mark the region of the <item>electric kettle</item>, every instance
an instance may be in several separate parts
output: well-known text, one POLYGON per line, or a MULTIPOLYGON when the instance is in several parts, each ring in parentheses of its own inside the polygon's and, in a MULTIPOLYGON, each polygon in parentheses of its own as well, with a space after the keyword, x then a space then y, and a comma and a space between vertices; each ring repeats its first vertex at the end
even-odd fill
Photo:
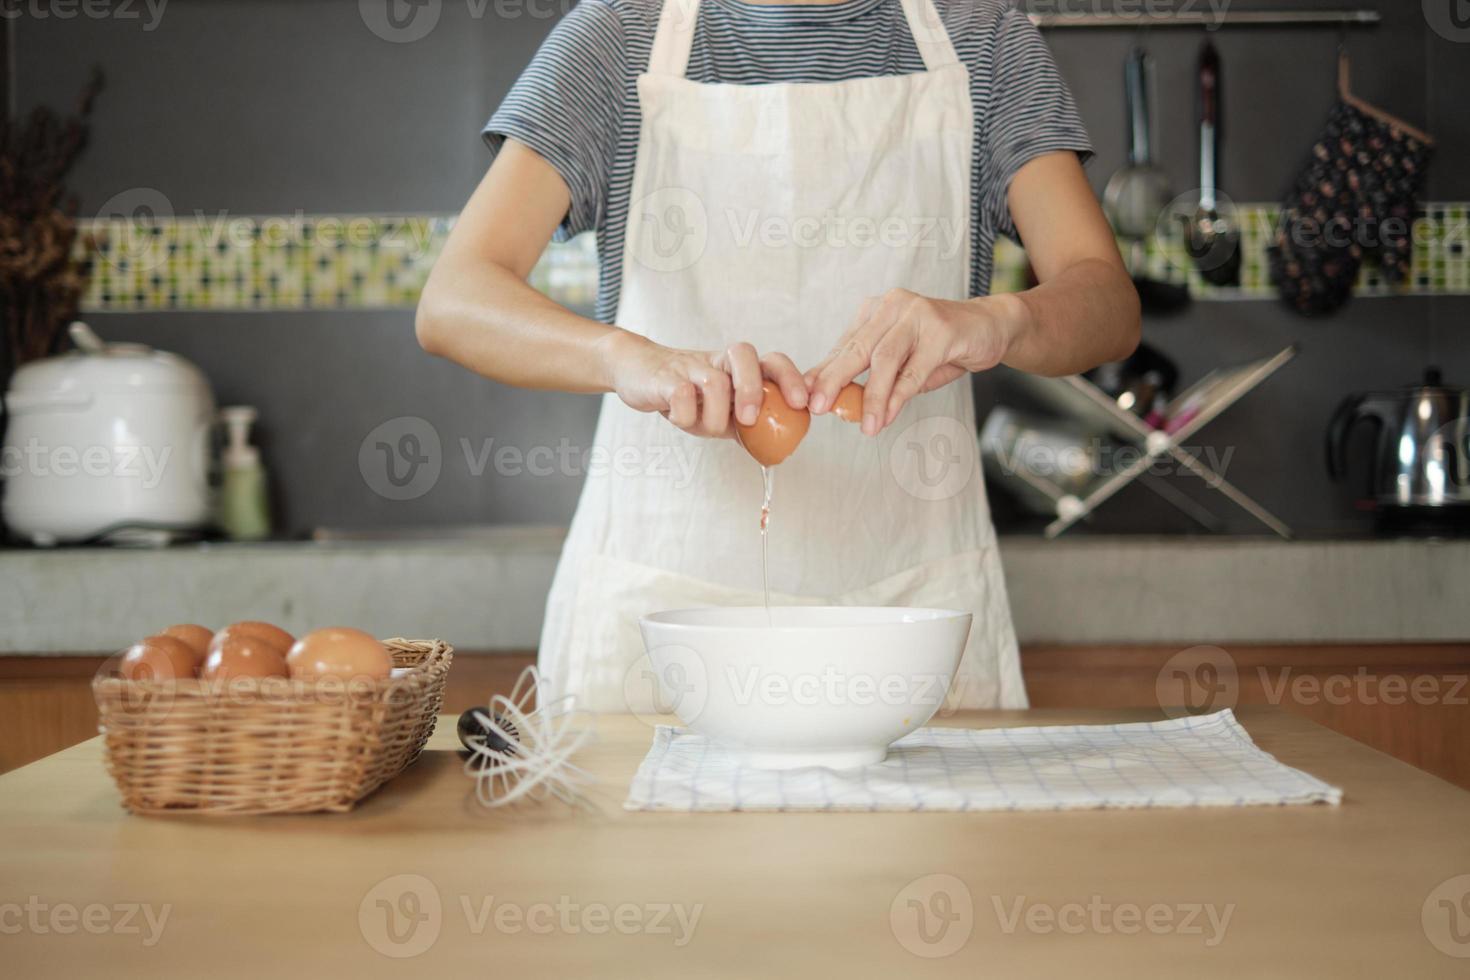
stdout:
POLYGON ((159 544, 201 532, 211 517, 209 471, 214 399, 209 384, 197 367, 176 355, 133 344, 105 343, 83 323, 73 323, 70 333, 77 350, 25 364, 16 371, 5 397, 7 424, 2 452, 4 484, 3 519, 11 534, 42 546, 99 539, 125 544, 159 544))
POLYGON ((1359 422, 1370 422, 1378 429, 1372 460, 1370 494, 1381 509, 1433 509, 1448 512, 1458 508, 1470 508, 1470 390, 1443 384, 1438 368, 1427 369, 1422 385, 1389 391, 1360 393, 1347 396, 1332 416, 1327 435, 1328 470, 1334 481, 1346 478, 1346 455, 1351 434, 1359 422))

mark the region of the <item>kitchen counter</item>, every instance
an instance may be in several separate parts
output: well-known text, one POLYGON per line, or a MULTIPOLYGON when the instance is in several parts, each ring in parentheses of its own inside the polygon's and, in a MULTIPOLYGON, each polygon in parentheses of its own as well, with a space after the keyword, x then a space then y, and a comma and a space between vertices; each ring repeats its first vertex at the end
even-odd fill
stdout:
MULTIPOLYGON (((251 545, 204 544, 149 551, 108 549, 0 550, 0 622, 7 624, 0 653, 92 653, 113 651, 172 622, 193 621, 216 625, 244 618, 268 619, 296 632, 330 622, 348 623, 382 634, 450 637, 462 650, 526 650, 537 644, 545 599, 565 532, 556 526, 449 529, 434 536, 251 545)), ((1455 642, 1470 638, 1470 602, 1466 602, 1465 569, 1470 567, 1470 541, 1371 540, 1286 542, 1275 539, 1226 537, 1170 538, 1080 536, 1053 541, 1003 536, 1000 545, 1019 640, 1028 644, 1318 644, 1455 642)))
MULTIPOLYGON (((421 761, 350 814, 244 818, 140 818, 121 811, 94 739, 0 778, 0 944, 9 973, 19 976, 400 976, 406 966, 426 976, 874 976, 1464 976, 1469 950, 1463 913, 1470 890, 1470 794, 1279 709, 1242 709, 1239 716, 1263 750, 1345 789, 1343 805, 1236 809, 1017 813, 649 814, 619 808, 632 773, 650 743, 650 728, 632 716, 602 717, 597 740, 578 759, 600 780, 592 795, 601 812, 574 812, 555 804, 486 813, 474 804, 447 715, 421 761)), ((970 712, 944 722, 977 726, 1147 721, 1147 711, 970 712)))

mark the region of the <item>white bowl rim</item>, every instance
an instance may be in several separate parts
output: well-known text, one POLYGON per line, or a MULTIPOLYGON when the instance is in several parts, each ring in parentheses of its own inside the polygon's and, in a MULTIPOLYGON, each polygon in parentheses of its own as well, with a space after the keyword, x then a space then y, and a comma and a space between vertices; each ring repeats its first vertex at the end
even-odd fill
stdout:
POLYGON ((769 625, 763 622, 749 624, 680 622, 676 618, 695 613, 765 611, 765 606, 719 606, 693 607, 661 611, 641 616, 639 622, 658 626, 662 630, 698 632, 709 631, 730 632, 734 631, 785 632, 845 630, 944 622, 973 617, 972 611, 927 607, 885 606, 785 605, 772 607, 772 611, 798 610, 821 613, 839 610, 846 614, 855 614, 851 622, 792 625, 769 625), (921 614, 918 618, 906 620, 900 617, 904 614, 921 614), (872 614, 872 618, 864 618, 862 614, 872 614))

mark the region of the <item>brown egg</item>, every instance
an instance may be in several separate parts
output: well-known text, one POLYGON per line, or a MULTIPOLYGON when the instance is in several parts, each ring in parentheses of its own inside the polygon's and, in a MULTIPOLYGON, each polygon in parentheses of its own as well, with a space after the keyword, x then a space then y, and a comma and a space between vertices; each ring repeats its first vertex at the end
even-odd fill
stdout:
POLYGON ((230 636, 213 646, 202 668, 201 676, 204 680, 213 681, 243 678, 287 677, 288 669, 284 656, 276 646, 259 637, 241 636, 230 636))
POLYGON ((763 383, 764 397, 756 421, 749 426, 737 423, 737 436, 742 446, 763 466, 774 466, 788 458, 805 436, 810 425, 810 413, 805 409, 794 409, 786 402, 775 383, 768 380, 763 383))
POLYGON ((214 632, 203 626, 195 624, 177 624, 168 627, 159 635, 172 636, 182 641, 194 650, 198 659, 201 664, 206 657, 214 632))
POLYGON ((836 396, 830 412, 845 421, 860 424, 862 420, 863 408, 864 387, 854 381, 844 386, 836 396))
POLYGON ((225 627, 215 634, 211 641, 211 649, 225 640, 234 637, 252 637, 260 639, 275 647, 284 656, 295 641, 294 637, 283 629, 268 623, 256 621, 240 621, 225 627))
POLYGON ((392 664, 390 655, 378 640, 363 631, 344 627, 332 627, 312 631, 304 636, 291 647, 285 659, 292 678, 308 679, 329 676, 346 679, 359 678, 384 679, 390 675, 392 664))
POLYGON ((122 676, 131 680, 145 680, 160 681, 193 678, 198 667, 195 652, 183 641, 173 636, 153 635, 135 644, 123 656, 120 666, 122 676))

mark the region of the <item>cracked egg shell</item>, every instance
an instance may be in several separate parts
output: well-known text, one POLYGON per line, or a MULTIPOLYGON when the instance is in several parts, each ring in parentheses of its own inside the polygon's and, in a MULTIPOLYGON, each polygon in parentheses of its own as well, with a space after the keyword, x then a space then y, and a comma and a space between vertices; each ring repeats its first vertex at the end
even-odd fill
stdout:
POLYGON ((807 433, 811 420, 808 410, 791 408, 775 383, 768 380, 763 383, 763 399, 756 421, 748 426, 737 422, 737 437, 742 446, 763 466, 776 466, 792 454, 807 433))

